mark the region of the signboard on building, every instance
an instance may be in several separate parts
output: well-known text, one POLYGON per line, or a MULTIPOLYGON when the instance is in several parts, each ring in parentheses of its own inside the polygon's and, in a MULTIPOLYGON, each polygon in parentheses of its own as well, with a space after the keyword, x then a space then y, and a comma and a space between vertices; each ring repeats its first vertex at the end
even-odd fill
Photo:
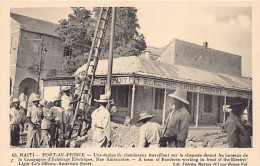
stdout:
POLYGON ((252 96, 250 92, 249 92, 230 90, 224 88, 218 87, 211 87, 198 85, 194 85, 186 83, 180 83, 178 82, 161 80, 153 78, 149 78, 137 77, 135 79, 135 84, 138 85, 145 86, 149 86, 157 88, 172 89, 176 89, 178 88, 183 89, 189 92, 201 93, 206 94, 221 96, 235 97, 246 98, 250 98, 251 100, 252 96))
MULTIPOLYGON (((117 76, 112 78, 112 85, 131 85, 135 84, 141 86, 147 86, 156 88, 171 89, 173 90, 178 88, 183 89, 189 92, 201 93, 206 94, 221 96, 247 98, 251 99, 253 97, 252 96, 251 92, 248 92, 236 90, 230 90, 225 88, 219 87, 212 87, 200 85, 196 85, 187 83, 182 83, 174 81, 166 80, 162 80, 154 78, 134 77, 121 76, 117 76)), ((44 80, 44 87, 57 86, 74 86, 75 84, 74 79, 50 79, 48 80, 44 80)), ((107 78, 102 77, 104 78, 95 78, 94 82, 94 86, 102 86, 106 85, 107 78)))

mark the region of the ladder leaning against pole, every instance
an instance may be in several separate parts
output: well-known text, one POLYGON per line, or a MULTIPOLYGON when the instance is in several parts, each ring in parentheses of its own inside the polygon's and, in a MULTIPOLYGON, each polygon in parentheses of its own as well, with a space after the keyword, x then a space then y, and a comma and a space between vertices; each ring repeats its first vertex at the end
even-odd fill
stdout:
MULTIPOLYGON (((78 116, 79 108, 80 104, 83 104, 83 113, 89 105, 89 101, 91 101, 92 95, 91 96, 91 91, 94 80, 96 70, 100 54, 103 41, 107 27, 112 8, 110 7, 102 7, 99 14, 99 18, 96 27, 95 31, 94 36, 89 54, 88 59, 85 70, 85 76, 80 86, 80 92, 79 96, 80 100, 76 102, 76 107, 72 123, 72 126, 68 136, 68 139, 70 139, 72 135, 72 133, 75 127, 75 122, 78 116), (85 102, 81 100, 83 94, 90 94, 86 96, 85 102), (88 72, 89 70, 89 67, 92 67, 90 75, 88 72), (92 58, 94 62, 90 64, 91 60, 92 58)), ((78 135, 80 135, 81 130, 80 126, 79 130, 78 135)), ((81 127, 83 122, 83 120, 82 119, 80 125, 81 127)))

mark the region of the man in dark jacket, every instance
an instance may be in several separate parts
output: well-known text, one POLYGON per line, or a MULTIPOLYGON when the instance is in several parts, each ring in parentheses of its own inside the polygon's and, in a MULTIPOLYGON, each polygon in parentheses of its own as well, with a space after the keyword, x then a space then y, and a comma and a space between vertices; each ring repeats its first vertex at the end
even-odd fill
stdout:
POLYGON ((230 105, 230 109, 227 109, 229 113, 229 115, 224 126, 225 132, 227 133, 227 137, 228 147, 231 148, 250 148, 251 146, 251 140, 249 134, 245 128, 243 126, 241 121, 240 116, 245 107, 243 104, 244 103, 236 103, 230 105))
POLYGON ((165 134, 166 137, 168 137, 168 147, 185 147, 186 143, 185 144, 188 133, 190 116, 189 112, 188 112, 184 106, 189 103, 186 98, 187 98, 187 92, 183 90, 179 89, 177 89, 173 94, 169 94, 169 97, 171 97, 171 111, 167 119, 168 122, 165 124, 167 124, 165 134))

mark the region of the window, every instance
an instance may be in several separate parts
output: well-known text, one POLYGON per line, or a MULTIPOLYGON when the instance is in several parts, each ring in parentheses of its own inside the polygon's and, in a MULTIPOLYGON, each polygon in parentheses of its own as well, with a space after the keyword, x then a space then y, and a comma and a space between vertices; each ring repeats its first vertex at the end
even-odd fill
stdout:
POLYGON ((65 46, 67 47, 64 47, 63 57, 67 57, 66 56, 70 57, 72 53, 72 51, 71 47, 65 46))
MULTIPOLYGON (((112 86, 111 93, 111 99, 114 99, 115 105, 118 107, 128 107, 128 94, 129 86, 112 86)), ((97 106, 94 101, 94 99, 99 99, 99 98, 101 94, 105 94, 105 87, 103 86, 95 86, 97 87, 93 87, 93 94, 92 101, 92 105, 96 105, 97 106)))
POLYGON ((114 86, 113 88, 112 86, 111 98, 114 99, 115 103, 116 106, 119 107, 128 107, 128 94, 129 86, 114 86))
POLYGON ((204 112, 208 113, 212 113, 212 108, 213 100, 213 96, 211 95, 206 95, 205 93, 204 98, 204 112))
POLYGON ((155 109, 163 109, 164 97, 164 89, 157 89, 156 87, 155 92, 155 109))

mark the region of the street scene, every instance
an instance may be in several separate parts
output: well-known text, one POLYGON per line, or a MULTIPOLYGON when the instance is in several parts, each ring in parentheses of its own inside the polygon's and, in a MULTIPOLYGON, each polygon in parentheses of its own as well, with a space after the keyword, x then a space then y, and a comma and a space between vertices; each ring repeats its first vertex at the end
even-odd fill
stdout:
POLYGON ((162 3, 160 7, 153 5, 145 7, 103 7, 39 8, 11 8, 10 16, 10 148, 92 148, 96 147, 145 148, 253 148, 252 73, 252 9, 248 7, 185 7, 179 8, 162 3))

